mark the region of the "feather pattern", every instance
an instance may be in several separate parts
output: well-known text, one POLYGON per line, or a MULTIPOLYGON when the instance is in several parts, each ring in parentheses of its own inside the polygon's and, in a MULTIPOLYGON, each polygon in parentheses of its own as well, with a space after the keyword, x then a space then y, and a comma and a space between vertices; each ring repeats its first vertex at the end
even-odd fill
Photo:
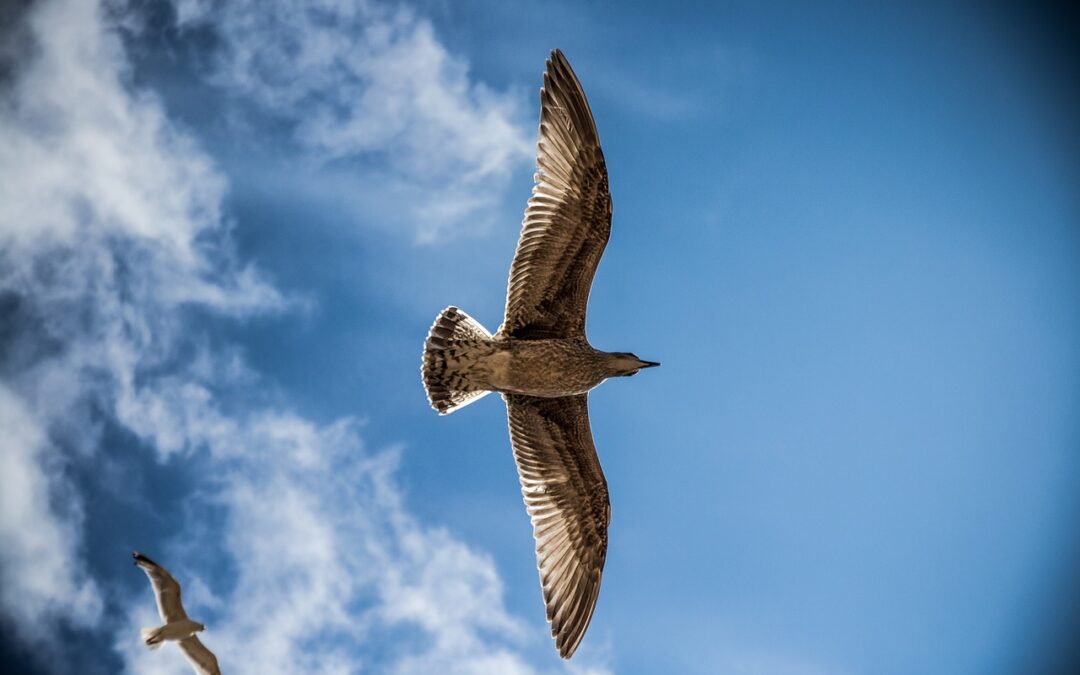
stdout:
POLYGON ((610 506, 607 487, 591 435, 586 394, 555 398, 545 398, 505 393, 511 440, 525 504, 532 521, 541 586, 552 633, 561 656, 567 659, 574 653, 591 620, 596 603, 606 556, 610 506))
POLYGON ((584 336, 587 304, 593 277, 609 237, 612 211, 607 172, 594 120, 581 85, 562 52, 556 49, 549 58, 540 95, 541 108, 535 185, 524 216, 522 229, 509 277, 505 318, 497 336, 522 339, 564 338, 584 336))

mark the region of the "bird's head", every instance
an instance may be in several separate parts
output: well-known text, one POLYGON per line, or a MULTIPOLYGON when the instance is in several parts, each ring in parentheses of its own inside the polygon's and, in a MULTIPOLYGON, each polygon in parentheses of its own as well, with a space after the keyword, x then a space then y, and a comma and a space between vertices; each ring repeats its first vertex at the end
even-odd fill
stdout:
POLYGON ((206 628, 204 624, 196 622, 196 626, 195 632, 202 632, 206 630, 206 628))
POLYGON ((608 353, 608 365, 612 372, 612 376, 631 376, 636 374, 639 370, 661 365, 661 363, 642 360, 632 353, 618 352, 608 353))

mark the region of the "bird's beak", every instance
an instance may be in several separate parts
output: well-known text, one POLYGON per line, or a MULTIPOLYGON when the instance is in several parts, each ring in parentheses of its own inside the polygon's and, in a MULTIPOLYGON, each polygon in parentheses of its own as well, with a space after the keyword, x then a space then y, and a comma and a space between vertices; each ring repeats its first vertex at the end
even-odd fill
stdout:
POLYGON ((647 368, 659 366, 662 365, 658 362, 645 361, 639 359, 642 369, 647 368))

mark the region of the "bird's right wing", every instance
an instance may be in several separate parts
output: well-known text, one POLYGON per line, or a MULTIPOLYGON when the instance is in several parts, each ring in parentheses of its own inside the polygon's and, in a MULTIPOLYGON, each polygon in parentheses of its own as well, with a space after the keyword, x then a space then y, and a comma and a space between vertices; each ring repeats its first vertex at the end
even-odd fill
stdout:
POLYGON ((588 298, 594 274, 609 238, 612 210, 607 171, 594 120, 580 83, 563 54, 556 49, 548 60, 541 95, 541 112, 535 185, 525 213, 522 229, 510 272, 504 321, 498 333, 502 337, 524 339, 583 337, 588 298))
POLYGON ((168 623, 188 619, 181 602, 181 589, 178 583, 167 570, 137 551, 132 554, 136 565, 143 569, 150 581, 155 593, 155 597, 160 616, 163 622, 168 623))
POLYGON ((511 439, 525 503, 533 525, 538 567, 548 619, 557 648, 564 659, 574 653, 590 622, 598 595, 606 554, 610 507, 606 482, 594 446, 589 424, 586 394, 551 399, 505 393, 511 439))
POLYGON ((180 641, 179 646, 186 656, 198 675, 221 675, 217 660, 214 654, 207 648, 201 642, 197 636, 193 635, 180 641))

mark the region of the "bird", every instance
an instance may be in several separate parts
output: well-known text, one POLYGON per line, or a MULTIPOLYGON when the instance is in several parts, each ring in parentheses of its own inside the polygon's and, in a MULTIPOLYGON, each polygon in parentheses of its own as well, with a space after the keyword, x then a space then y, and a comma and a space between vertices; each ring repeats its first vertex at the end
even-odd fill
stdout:
POLYGON ((571 659, 586 632, 596 606, 607 550, 610 503, 607 485, 594 444, 588 414, 588 392, 608 378, 633 375, 643 369, 660 365, 627 352, 606 352, 593 349, 585 334, 587 302, 594 274, 610 235, 612 208, 607 171, 595 122, 580 82, 563 53, 556 48, 547 60, 540 97, 537 167, 509 275, 504 321, 494 335, 456 306, 447 307, 437 317, 425 340, 421 372, 429 404, 441 415, 452 413, 492 392, 499 392, 506 403, 511 444, 525 505, 532 524, 541 589, 551 633, 560 656, 571 659))
POLYGON ((205 630, 205 626, 188 618, 181 601, 181 587, 172 575, 164 568, 136 550, 133 555, 135 565, 143 569, 149 579, 154 590, 159 614, 164 624, 156 628, 142 628, 141 635, 144 643, 148 649, 155 650, 167 641, 176 641, 198 675, 222 675, 216 657, 199 639, 195 634, 205 630))

